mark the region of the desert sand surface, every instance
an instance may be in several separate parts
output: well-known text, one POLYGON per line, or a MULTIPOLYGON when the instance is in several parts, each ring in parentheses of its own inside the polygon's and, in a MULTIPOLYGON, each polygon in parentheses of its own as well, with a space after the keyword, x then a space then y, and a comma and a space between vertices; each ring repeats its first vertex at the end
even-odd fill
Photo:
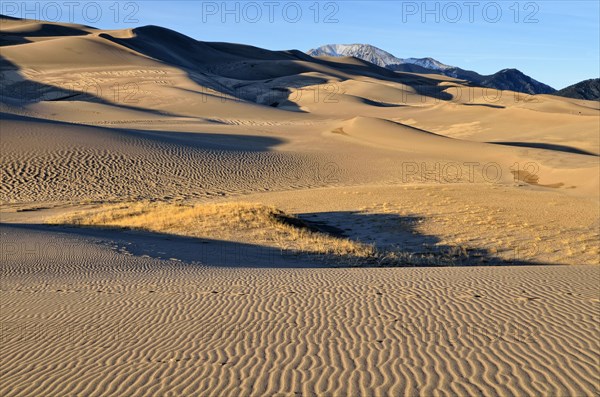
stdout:
POLYGON ((600 106, 597 102, 483 89, 446 76, 393 72, 354 58, 311 57, 299 51, 270 51, 239 44, 200 42, 156 25, 124 30, 102 30, 79 25, 1 18, 0 167, 1 318, 0 393, 4 396, 530 396, 598 396, 600 390, 600 106))
POLYGON ((0 230, 14 242, 42 246, 43 256, 32 255, 9 261, 3 268, 2 287, 3 320, 2 395, 162 395, 251 395, 595 395, 598 383, 598 273, 596 266, 449 267, 437 268, 309 268, 298 261, 254 248, 229 247, 228 269, 218 248, 207 246, 205 255, 198 255, 198 243, 181 241, 165 246, 165 236, 42 228, 36 226, 6 225, 0 230), (177 252, 192 251, 203 263, 156 258, 161 249, 177 252), (234 259, 234 248, 244 253, 234 259))

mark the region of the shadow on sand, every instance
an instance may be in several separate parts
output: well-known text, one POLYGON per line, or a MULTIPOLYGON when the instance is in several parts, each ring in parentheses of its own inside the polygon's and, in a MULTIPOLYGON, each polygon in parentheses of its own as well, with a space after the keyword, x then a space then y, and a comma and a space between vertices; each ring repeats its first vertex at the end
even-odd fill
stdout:
POLYGON ((257 152, 269 152, 276 146, 286 143, 283 139, 273 137, 256 135, 242 135, 196 132, 187 132, 163 130, 148 130, 130 129, 73 123, 57 120, 45 119, 0 112, 0 120, 5 121, 18 121, 40 123, 62 127, 81 127, 80 133, 96 133, 121 135, 122 137, 143 139, 154 145, 184 145, 188 148, 210 151, 223 151, 240 153, 257 152))
POLYGON ((520 147, 540 149, 556 151, 575 154, 585 155, 599 157, 597 153, 590 152, 566 145, 553 144, 532 142, 487 142, 491 144, 509 146, 520 147))
MULTIPOLYGON (((267 107, 287 111, 305 113, 298 105, 288 99, 306 88, 324 84, 323 92, 314 92, 312 87, 304 95, 316 95, 314 101, 333 101, 339 88, 334 84, 328 84, 327 79, 306 75, 327 67, 329 74, 343 81, 349 78, 347 74, 369 77, 408 85, 424 98, 431 97, 437 100, 451 100, 453 96, 445 92, 446 86, 440 85, 440 81, 423 76, 410 74, 401 74, 364 61, 349 63, 328 59, 314 58, 298 50, 282 51, 271 51, 245 45, 224 43, 201 42, 171 30, 155 26, 146 26, 133 29, 133 37, 119 37, 103 32, 98 37, 137 52, 167 66, 176 67, 186 72, 189 78, 198 84, 199 91, 185 90, 196 94, 200 106, 208 100, 222 101, 229 100, 246 101, 267 107), (218 78, 232 79, 228 85, 224 85, 218 78), (209 93, 205 88, 214 91, 209 93)), ((1 73, 12 72, 18 79, 7 84, 8 80, 3 83, 4 94, 0 97, 0 101, 5 101, 6 97, 17 100, 34 102, 43 101, 69 101, 74 100, 99 103, 168 116, 183 117, 186 116, 137 107, 123 102, 113 103, 89 92, 85 86, 83 90, 70 90, 30 81, 21 75, 19 66, 0 56, 1 73)), ((87 35, 87 32, 67 27, 48 25, 37 34, 21 33, 2 34, 3 45, 26 45, 29 41, 27 35, 41 35, 46 34, 60 36, 87 35)))
MULTIPOLYGON (((295 250, 284 246, 276 247, 205 238, 192 238, 169 234, 117 228, 59 226, 42 224, 0 224, 6 236, 4 244, 10 244, 10 229, 19 230, 19 234, 40 233, 71 239, 84 250, 86 244, 97 246, 99 241, 107 245, 124 247, 123 253, 140 257, 144 256, 157 259, 180 261, 187 264, 234 268, 312 268, 335 267, 395 267, 521 265, 548 265, 528 259, 534 256, 531 247, 516 252, 512 261, 494 255, 486 250, 467 247, 456 247, 439 244, 440 240, 435 236, 421 234, 415 228, 422 218, 382 214, 363 214, 352 212, 331 212, 299 215, 300 219, 313 230, 339 237, 376 245, 380 256, 371 258, 359 258, 351 256, 333 256, 295 250), (345 228, 339 227, 336 221, 344 219, 345 228), (393 256, 386 259, 385 255, 394 252, 393 256)), ((5 249, 4 260, 8 256, 5 249)))

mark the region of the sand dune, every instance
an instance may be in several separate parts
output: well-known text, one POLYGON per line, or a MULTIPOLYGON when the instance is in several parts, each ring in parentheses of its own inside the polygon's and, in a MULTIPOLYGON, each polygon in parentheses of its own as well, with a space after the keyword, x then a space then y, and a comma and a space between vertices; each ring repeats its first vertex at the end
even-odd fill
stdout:
POLYGON ((201 134, 149 133, 93 127, 85 127, 21 117, 5 117, 3 121, 2 149, 3 155, 2 200, 6 202, 33 201, 68 202, 87 199, 100 200, 118 200, 126 198, 158 198, 167 199, 217 196, 236 192, 308 186, 316 182, 298 173, 297 169, 308 168, 319 161, 319 154, 307 155, 300 153, 269 151, 270 147, 278 145, 281 140, 271 137, 245 135, 201 134))
POLYGON ((105 30, 79 25, 1 18, 0 93, 1 346, 0 390, 3 396, 129 395, 250 396, 275 395, 331 396, 354 395, 497 395, 596 396, 599 392, 598 264, 600 260, 600 105, 596 102, 484 89, 445 76, 393 72, 354 58, 313 58, 299 51, 270 51, 246 45, 197 41, 157 25, 121 30, 105 30), (360 262, 348 255, 334 248, 369 249, 360 262), (380 260, 385 253, 395 253, 394 261, 380 260))

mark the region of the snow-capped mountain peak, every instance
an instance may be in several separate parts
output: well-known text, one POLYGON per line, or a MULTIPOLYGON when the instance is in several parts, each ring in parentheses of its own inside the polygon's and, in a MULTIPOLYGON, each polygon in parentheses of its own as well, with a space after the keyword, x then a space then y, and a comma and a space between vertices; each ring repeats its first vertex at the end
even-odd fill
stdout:
POLYGON ((404 59, 405 63, 414 64, 428 69, 439 70, 441 71, 453 68, 453 66, 447 65, 440 62, 430 57, 424 58, 410 58, 404 59))
POLYGON ((389 67, 390 65, 413 64, 426 68, 440 71, 452 68, 452 66, 446 65, 432 58, 399 58, 390 53, 379 48, 368 44, 328 44, 308 51, 307 53, 312 56, 352 56, 372 63, 382 67, 389 67))
POLYGON ((404 61, 387 52, 374 46, 366 44, 329 44, 308 51, 308 54, 312 56, 334 56, 338 57, 343 56, 352 56, 372 63, 382 67, 385 67, 391 64, 403 63, 404 61))
POLYGON ((390 53, 371 45, 365 44, 330 44, 307 51, 310 56, 331 56, 335 57, 346 56, 355 57, 394 71, 402 71, 422 73, 431 73, 440 74, 470 82, 480 86, 505 90, 510 90, 532 94, 546 94, 556 92, 553 88, 533 79, 516 69, 504 69, 492 75, 482 75, 476 72, 444 64, 430 57, 422 58, 399 58, 390 53))

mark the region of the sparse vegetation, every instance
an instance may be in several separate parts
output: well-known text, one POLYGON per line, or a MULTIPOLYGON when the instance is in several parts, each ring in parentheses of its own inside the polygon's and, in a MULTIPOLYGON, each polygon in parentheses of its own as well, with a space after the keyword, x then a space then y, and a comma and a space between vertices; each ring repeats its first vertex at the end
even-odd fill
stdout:
POLYGON ((321 257, 329 262, 355 266, 366 265, 391 266, 449 266, 461 264, 465 261, 480 261, 463 246, 447 252, 432 251, 427 253, 414 254, 397 249, 382 251, 374 245, 326 233, 306 222, 274 207, 261 204, 240 202, 190 205, 145 202, 104 205, 97 208, 51 219, 48 223, 87 226, 116 227, 200 238, 226 240, 259 245, 321 257))
POLYGON ((103 206, 96 209, 51 219, 50 224, 71 224, 83 226, 117 227, 172 234, 190 237, 231 240, 274 247, 281 249, 298 251, 302 253, 322 255, 332 258, 337 258, 357 264, 378 257, 374 245, 358 242, 318 231, 303 221, 274 207, 258 204, 237 202, 212 204, 190 205, 142 202, 103 206))

